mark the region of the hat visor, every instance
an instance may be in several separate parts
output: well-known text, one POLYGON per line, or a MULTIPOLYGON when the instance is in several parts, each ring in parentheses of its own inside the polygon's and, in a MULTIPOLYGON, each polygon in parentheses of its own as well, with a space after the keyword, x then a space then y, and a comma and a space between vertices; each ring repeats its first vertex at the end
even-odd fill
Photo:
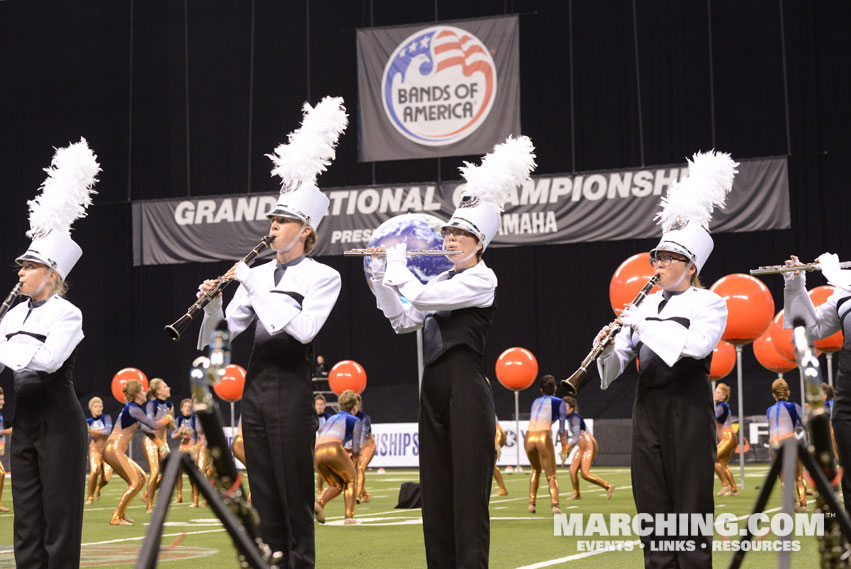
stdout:
POLYGON ((445 224, 444 224, 442 228, 448 228, 453 227, 462 229, 481 242, 484 238, 482 233, 475 225, 463 218, 453 217, 445 224))
POLYGON ((662 242, 657 247, 650 251, 650 257, 656 257, 659 251, 670 252, 679 254, 684 256, 694 263, 695 258, 693 253, 684 247, 672 242, 662 242))
POLYGON ((278 205, 266 215, 267 219, 271 220, 277 217, 283 217, 300 221, 306 221, 306 216, 300 212, 286 208, 285 208, 278 205))
POLYGON ((19 265, 23 265, 27 261, 35 262, 46 266, 51 268, 52 264, 51 261, 43 258, 29 251, 23 254, 16 259, 16 263, 19 265))

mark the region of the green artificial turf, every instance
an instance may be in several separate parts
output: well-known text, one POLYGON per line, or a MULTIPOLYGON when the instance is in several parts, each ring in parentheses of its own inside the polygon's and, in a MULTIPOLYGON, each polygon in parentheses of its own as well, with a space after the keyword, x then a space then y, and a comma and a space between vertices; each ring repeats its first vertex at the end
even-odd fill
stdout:
MULTIPOLYGON (((382 475, 370 470, 367 475, 367 489, 372 495, 371 502, 357 505, 355 516, 364 523, 357 526, 343 526, 343 496, 334 499, 325 509, 328 523, 316 526, 317 568, 417 569, 425 567, 425 561, 420 510, 394 510, 401 482, 418 480, 418 472, 410 470, 389 470, 382 475)), ((572 567, 577 568, 630 568, 643 566, 641 549, 584 555, 577 548, 579 540, 602 540, 635 541, 638 537, 555 537, 545 482, 538 493, 538 514, 527 512, 529 475, 528 469, 521 473, 503 474, 510 494, 504 497, 493 496, 491 503, 491 535, 490 568, 572 567)), ((184 558, 159 561, 163 565, 185 569, 238 566, 232 542, 208 508, 191 509, 186 502, 190 494, 187 481, 184 485, 184 503, 171 506, 162 542, 164 546, 175 545, 166 555, 184 558)), ((85 508, 82 556, 84 566, 127 567, 133 564, 147 526, 144 502, 137 496, 127 514, 137 522, 132 526, 109 526, 109 519, 126 485, 116 477, 104 490, 102 499, 85 508)), ((600 468, 592 471, 617 486, 613 498, 607 501, 603 490, 582 480, 582 501, 567 501, 571 491, 568 471, 559 468, 562 510, 566 513, 634 513, 629 468, 600 468)), ((739 497, 716 498, 716 515, 726 511, 745 516, 751 510, 767 470, 767 466, 752 466, 747 468, 746 487, 739 497)), ((12 516, 11 512, 0 515, 0 569, 15 567, 12 552, 12 516)), ((801 551, 792 554, 792 567, 812 567, 817 565, 818 548, 815 537, 801 537, 801 551)), ((749 552, 743 567, 759 568, 776 566, 777 553, 749 552)), ((732 553, 715 552, 714 567, 728 567, 732 553)), ((767 505, 770 511, 780 506, 779 484, 767 505)), ((6 481, 3 504, 12 507, 10 484, 6 481)), ((738 480, 738 468, 733 469, 738 480)))

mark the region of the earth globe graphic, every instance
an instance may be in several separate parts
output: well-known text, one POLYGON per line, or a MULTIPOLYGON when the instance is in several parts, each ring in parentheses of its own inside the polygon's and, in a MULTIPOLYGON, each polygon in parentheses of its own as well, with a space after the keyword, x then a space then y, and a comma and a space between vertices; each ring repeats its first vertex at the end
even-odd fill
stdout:
MULTIPOLYGON (((445 222, 435 216, 419 213, 410 213, 393 217, 384 222, 373 231, 368 247, 384 247, 388 249, 401 242, 406 242, 408 250, 430 250, 443 249, 443 239, 440 232, 445 222)), ((416 256, 408 257, 407 266, 420 281, 425 284, 432 278, 453 267, 453 263, 446 257, 441 255, 433 256, 416 256)), ((372 289, 370 262, 370 257, 364 257, 364 272, 371 291, 372 289)))

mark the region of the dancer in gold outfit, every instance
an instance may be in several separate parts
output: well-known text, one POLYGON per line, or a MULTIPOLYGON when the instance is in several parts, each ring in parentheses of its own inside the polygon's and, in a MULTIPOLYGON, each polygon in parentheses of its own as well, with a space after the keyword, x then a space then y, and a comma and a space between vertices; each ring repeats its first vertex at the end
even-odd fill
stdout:
MULTIPOLYGON (((148 487, 145 493, 146 513, 152 513, 155 495, 161 476, 160 461, 168 455, 169 449, 167 442, 165 427, 149 432, 148 428, 143 425, 142 430, 147 434, 153 434, 144 439, 144 448, 149 468, 149 478, 148 487)), ((162 378, 156 378, 151 380, 146 403, 144 408, 146 416, 153 422, 167 416, 171 416, 173 425, 174 410, 172 402, 167 399, 170 395, 170 388, 162 378)))
MULTIPOLYGON (((198 452, 198 435, 196 425, 196 417, 192 412, 193 404, 191 399, 187 398, 181 401, 180 408, 181 413, 177 418, 175 422, 176 427, 172 434, 172 438, 179 440, 179 451, 187 453, 196 461, 198 452)), ((182 503, 182 496, 183 478, 182 473, 177 477, 176 490, 176 498, 174 503, 182 503)), ((195 483, 191 481, 192 491, 192 503, 197 505, 198 501, 198 490, 195 483)))
MULTIPOLYGON (((591 473, 590 469, 594 462, 598 453, 598 443, 591 433, 587 431, 584 419, 578 413, 578 408, 575 398, 569 396, 564 398, 567 412, 567 420, 568 428, 571 432, 571 438, 576 441, 578 451, 572 460, 570 472, 574 493, 567 499, 572 500, 581 498, 579 486, 579 473, 587 481, 598 485, 607 490, 606 498, 610 499, 615 489, 614 485, 591 473)), ((572 449, 572 445, 568 448, 568 452, 572 449)))
POLYGON ((732 426, 732 414, 728 403, 730 392, 730 387, 723 383, 718 383, 714 394, 715 406, 716 434, 718 439, 717 456, 714 468, 716 473, 722 484, 722 488, 717 495, 721 496, 728 495, 737 496, 739 493, 733 476, 728 465, 733 452, 738 444, 738 438, 732 426))
POLYGON ((555 451, 551 431, 552 425, 557 419, 559 423, 559 434, 562 444, 566 444, 565 420, 567 415, 565 403, 555 396, 556 388, 556 378, 551 375, 545 375, 542 379, 540 389, 542 396, 533 401, 525 444, 525 450, 533 470, 530 480, 529 502, 528 511, 534 514, 536 510, 536 499, 542 468, 547 478, 553 514, 562 513, 559 507, 559 489, 556 473, 555 451))
POLYGON ((345 500, 345 525, 360 523, 354 519, 354 514, 357 492, 357 476, 354 461, 358 460, 363 441, 363 423, 354 414, 359 411, 358 395, 350 390, 345 390, 338 400, 340 412, 328 419, 316 440, 315 455, 315 468, 329 484, 316 501, 314 508, 315 519, 320 523, 325 522, 324 509, 325 505, 342 492, 345 500), (351 459, 343 446, 348 440, 352 440, 352 456, 351 459))
MULTIPOLYGON (((5 428, 5 426, 2 414, 0 412, 0 456, 5 455, 6 435, 11 434, 12 428, 5 428)), ((2 495, 6 472, 1 461, 0 464, 0 512, 6 512, 10 511, 8 508, 2 505, 2 495)), ((5 396, 3 391, 0 387, 0 411, 4 407, 5 401, 5 396)))
POLYGON ((494 479, 496 480, 499 487, 498 495, 502 496, 509 495, 497 463, 501 453, 501 449, 506 443, 506 435, 505 431, 501 426, 497 417, 496 420, 495 444, 496 458, 494 466, 494 479))
POLYGON ((92 416, 87 419, 87 426, 90 437, 89 452, 89 463, 90 471, 88 481, 88 493, 86 504, 91 505, 94 499, 100 499, 102 488, 110 481, 113 470, 103 459, 103 451, 109 436, 114 428, 110 415, 103 415, 103 403, 101 398, 93 397, 89 402, 88 406, 92 416))
POLYGON ((361 449, 360 455, 356 463, 358 495, 356 501, 357 503, 368 502, 372 499, 365 487, 365 473, 368 466, 375 454, 376 448, 375 440, 371 430, 371 418, 363 410, 362 396, 358 394, 358 403, 359 411, 354 415, 362 421, 363 443, 361 449))
POLYGON ((128 485, 111 519, 110 524, 115 525, 132 525, 134 521, 126 516, 126 510, 133 497, 144 487, 146 479, 145 473, 137 463, 127 457, 126 452, 134 433, 140 423, 152 430, 165 428, 172 420, 170 414, 156 421, 149 419, 142 409, 141 404, 145 402, 146 396, 141 383, 135 379, 126 383, 122 389, 127 402, 117 418, 112 434, 109 436, 104 453, 104 459, 122 479, 126 481, 128 485))

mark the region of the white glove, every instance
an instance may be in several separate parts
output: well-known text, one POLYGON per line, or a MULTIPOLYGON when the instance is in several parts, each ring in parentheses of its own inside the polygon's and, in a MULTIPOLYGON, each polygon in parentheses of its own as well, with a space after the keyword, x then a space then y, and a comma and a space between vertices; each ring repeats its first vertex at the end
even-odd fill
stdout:
MULTIPOLYGON (((592 347, 595 349, 600 345, 601 341, 601 337, 605 337, 609 330, 611 326, 607 325, 598 332, 598 333, 593 342, 592 347)), ((613 338, 600 354, 600 357, 604 357, 608 355, 614 348, 614 340, 613 338)))
POLYGON ((833 285, 845 289, 851 289, 851 271, 842 270, 839 265, 839 257, 835 254, 829 253, 825 253, 816 258, 822 273, 828 282, 833 285))
POLYGON ((633 305, 629 305, 620 315, 620 319, 624 326, 628 326, 634 330, 637 334, 641 335, 646 326, 646 320, 633 305))
POLYGON ((241 260, 237 265, 234 274, 234 279, 241 283, 248 293, 251 294, 254 288, 254 276, 249 266, 241 260))
POLYGON ((374 280, 381 280, 385 272, 386 268, 387 259, 382 256, 377 256, 375 257, 370 257, 369 261, 369 265, 370 271, 374 280))
MULTIPOLYGON (((794 271, 787 272, 783 272, 782 275, 784 279, 784 284, 785 288, 799 290, 805 288, 806 282, 805 271, 802 270, 796 275, 794 271)), ((789 266, 793 261, 797 261, 797 257, 794 257, 785 263, 789 266)))
POLYGON ((392 264, 396 264, 401 263, 402 266, 407 266, 407 255, 406 257, 407 245, 405 242, 401 242, 386 250, 386 260, 388 268, 392 264))

